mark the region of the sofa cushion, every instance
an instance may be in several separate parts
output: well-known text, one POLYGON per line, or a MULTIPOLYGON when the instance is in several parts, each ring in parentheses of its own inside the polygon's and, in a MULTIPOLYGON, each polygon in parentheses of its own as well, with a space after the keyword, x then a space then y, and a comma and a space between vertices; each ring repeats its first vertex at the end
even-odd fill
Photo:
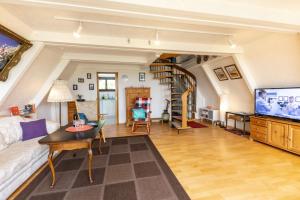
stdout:
POLYGON ((3 135, 0 133, 0 151, 4 149, 8 146, 4 139, 3 135))
POLYGON ((25 141, 20 141, 16 143, 12 144, 7 148, 1 151, 0 154, 0 178, 1 182, 4 182, 9 179, 13 176, 24 167, 28 166, 32 160, 39 159, 41 154, 45 154, 48 150, 48 146, 46 145, 40 145, 37 141, 43 137, 39 137, 37 138, 25 141))
POLYGON ((4 124, 0 126, 0 133, 3 137, 5 141, 6 144, 9 145, 18 141, 19 139, 18 135, 16 133, 15 126, 10 123, 5 125, 4 124))
POLYGON ((38 137, 47 135, 46 120, 44 119, 39 119, 41 120, 36 120, 28 122, 20 122, 20 124, 22 128, 22 139, 23 141, 31 139, 38 137))
POLYGON ((48 134, 50 134, 54 132, 60 128, 60 124, 59 123, 47 120, 46 122, 46 126, 48 134))
POLYGON ((4 138, 4 139, 8 145, 9 145, 18 141, 21 140, 22 136, 22 130, 20 124, 21 121, 27 121, 27 120, 19 116, 13 116, 11 117, 6 117, 0 118, 0 132, 4 138))

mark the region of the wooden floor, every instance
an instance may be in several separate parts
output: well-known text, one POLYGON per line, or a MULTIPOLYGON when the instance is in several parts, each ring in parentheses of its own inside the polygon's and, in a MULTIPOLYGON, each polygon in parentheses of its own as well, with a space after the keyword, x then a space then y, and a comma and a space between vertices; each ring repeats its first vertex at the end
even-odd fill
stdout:
MULTIPOLYGON (((239 200, 258 199, 266 200, 280 199, 285 200, 300 199, 300 157, 257 142, 252 142, 245 138, 233 134, 216 127, 186 130, 177 135, 177 131, 165 125, 153 123, 150 137, 163 157, 166 161, 191 198, 195 200, 210 199, 218 200, 221 199, 239 200)), ((117 126, 106 126, 105 133, 107 137, 132 135, 129 128, 124 125, 117 126)))

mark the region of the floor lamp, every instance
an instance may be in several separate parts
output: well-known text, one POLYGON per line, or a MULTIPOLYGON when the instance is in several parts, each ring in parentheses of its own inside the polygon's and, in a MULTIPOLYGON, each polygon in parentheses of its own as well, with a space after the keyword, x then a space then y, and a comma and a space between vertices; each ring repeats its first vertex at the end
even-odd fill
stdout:
POLYGON ((50 102, 59 103, 59 122, 61 127, 61 104, 62 102, 66 102, 73 101, 74 99, 72 94, 70 90, 69 89, 67 81, 63 80, 56 80, 50 90, 48 97, 47 102, 50 102))

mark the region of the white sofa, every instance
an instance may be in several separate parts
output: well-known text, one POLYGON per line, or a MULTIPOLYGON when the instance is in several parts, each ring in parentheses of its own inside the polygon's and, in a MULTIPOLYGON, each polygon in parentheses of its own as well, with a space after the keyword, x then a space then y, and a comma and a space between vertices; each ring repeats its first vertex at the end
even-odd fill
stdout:
MULTIPOLYGON (((17 116, 12 117, 8 117, 0 118, 0 200, 5 199, 8 197, 23 183, 43 164, 47 161, 48 149, 48 145, 40 145, 37 141, 44 136, 25 141, 22 141, 22 130, 20 124, 21 121, 30 121, 30 120, 17 116)), ((54 132, 59 128, 59 124, 51 121, 46 121, 47 130, 49 134, 54 132)))

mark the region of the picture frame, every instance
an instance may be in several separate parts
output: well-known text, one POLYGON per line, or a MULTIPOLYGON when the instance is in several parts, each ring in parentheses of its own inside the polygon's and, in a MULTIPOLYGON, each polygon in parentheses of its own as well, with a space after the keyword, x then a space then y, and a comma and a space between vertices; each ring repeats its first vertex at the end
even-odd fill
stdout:
POLYGON ((87 79, 91 79, 91 73, 87 73, 87 79))
POLYGON ((237 79, 241 79, 242 77, 238 69, 235 64, 231 64, 233 65, 229 65, 224 67, 231 80, 237 79))
POLYGON ((78 78, 78 83, 84 83, 84 78, 78 78))
POLYGON ((219 81, 223 81, 228 80, 228 78, 224 70, 222 69, 224 68, 218 67, 220 68, 215 68, 214 71, 216 75, 219 80, 219 81))
POLYGON ((78 85, 77 84, 73 84, 73 90, 78 90, 78 85))
POLYGON ((139 82, 144 82, 146 78, 145 77, 145 72, 139 72, 139 82))
POLYGON ((94 84, 89 84, 89 90, 94 90, 94 84))
POLYGON ((9 73, 12 68, 18 64, 21 59, 22 54, 27 50, 32 47, 32 43, 21 36, 17 34, 0 24, 0 81, 6 81, 8 77, 9 73))
POLYGON ((300 102, 300 96, 296 96, 295 98, 295 102, 300 102))

